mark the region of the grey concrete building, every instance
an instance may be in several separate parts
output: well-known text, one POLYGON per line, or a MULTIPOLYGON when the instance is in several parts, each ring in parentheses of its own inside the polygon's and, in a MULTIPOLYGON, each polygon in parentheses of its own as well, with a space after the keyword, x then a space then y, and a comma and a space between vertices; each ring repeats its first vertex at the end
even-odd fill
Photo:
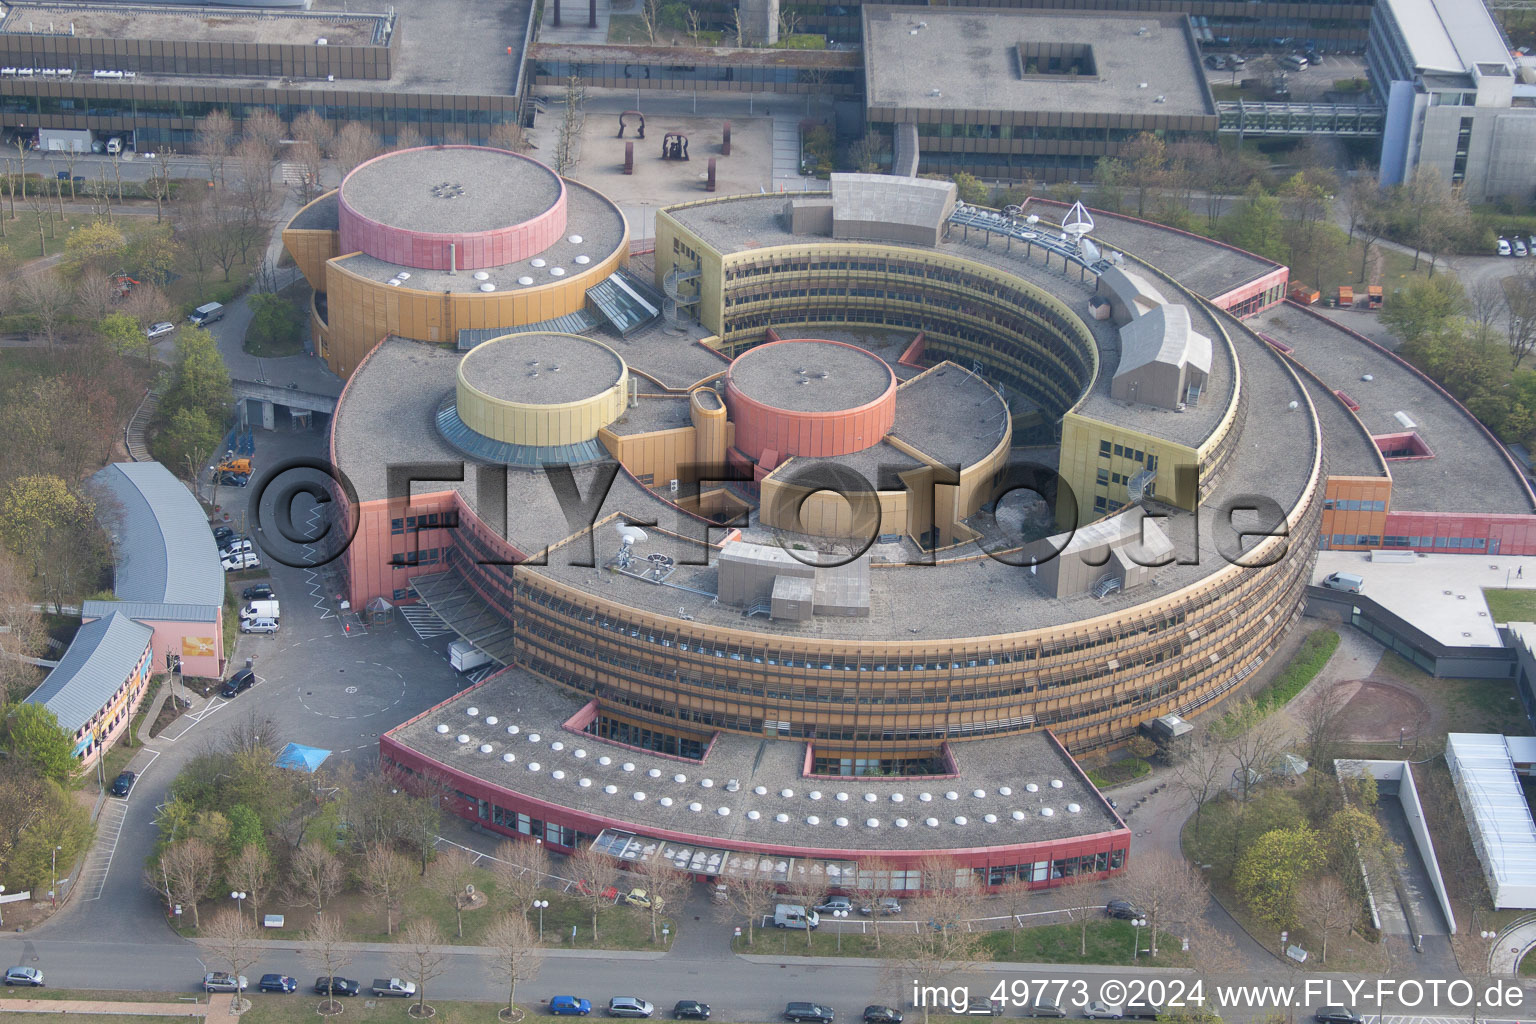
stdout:
POLYGON ((1475 202, 1498 195, 1529 198, 1536 183, 1536 66, 1526 66, 1512 57, 1508 42, 1481 0, 1377 0, 1367 46, 1367 74, 1387 107, 1380 166, 1380 182, 1388 185, 1410 180, 1420 168, 1433 168, 1475 202))

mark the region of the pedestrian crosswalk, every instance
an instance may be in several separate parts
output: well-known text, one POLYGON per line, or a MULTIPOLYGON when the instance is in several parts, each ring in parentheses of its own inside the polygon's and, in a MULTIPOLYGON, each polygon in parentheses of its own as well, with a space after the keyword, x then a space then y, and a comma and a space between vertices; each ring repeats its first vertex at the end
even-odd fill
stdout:
POLYGON ((454 632, 446 622, 429 607, 423 604, 406 605, 399 609, 400 614, 407 620, 420 639, 426 640, 454 632))

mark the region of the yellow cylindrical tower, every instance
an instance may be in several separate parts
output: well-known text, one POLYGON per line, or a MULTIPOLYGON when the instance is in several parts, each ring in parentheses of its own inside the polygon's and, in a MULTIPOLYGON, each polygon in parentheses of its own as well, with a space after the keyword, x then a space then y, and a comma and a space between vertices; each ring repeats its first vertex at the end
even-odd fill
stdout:
POLYGON ((690 403, 690 417, 696 431, 695 451, 697 461, 703 466, 724 467, 726 460, 728 418, 726 408, 720 396, 714 389, 705 387, 692 392, 690 403))

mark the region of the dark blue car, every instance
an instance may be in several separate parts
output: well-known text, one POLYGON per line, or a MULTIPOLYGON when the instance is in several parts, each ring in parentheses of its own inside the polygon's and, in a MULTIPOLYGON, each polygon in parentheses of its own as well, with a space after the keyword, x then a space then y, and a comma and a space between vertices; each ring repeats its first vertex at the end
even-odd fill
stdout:
POLYGON ((584 998, 566 995, 551 997, 549 1004, 549 1011, 551 1015, 572 1015, 587 1016, 591 1011, 591 1002, 584 998))
POLYGON ((290 993, 296 991, 299 983, 292 977, 274 973, 263 975, 259 983, 259 990, 263 992, 275 992, 290 993))

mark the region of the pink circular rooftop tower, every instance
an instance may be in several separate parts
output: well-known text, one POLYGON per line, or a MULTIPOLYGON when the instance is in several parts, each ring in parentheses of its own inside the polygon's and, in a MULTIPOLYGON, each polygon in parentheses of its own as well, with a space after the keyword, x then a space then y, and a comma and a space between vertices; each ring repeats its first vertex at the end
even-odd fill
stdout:
POLYGON ((846 455, 877 445, 893 427, 897 380, 891 368, 875 354, 845 343, 822 340, 784 340, 754 347, 735 359, 727 372, 726 400, 735 429, 735 447, 757 463, 770 453, 776 463, 790 456, 823 457, 846 455))
POLYGON ((505 150, 471 146, 442 146, 411 149, 384 154, 360 165, 345 177, 338 196, 340 252, 361 252, 388 263, 429 270, 470 270, 500 266, 533 257, 557 241, 566 230, 567 194, 564 182, 545 165, 505 150))

